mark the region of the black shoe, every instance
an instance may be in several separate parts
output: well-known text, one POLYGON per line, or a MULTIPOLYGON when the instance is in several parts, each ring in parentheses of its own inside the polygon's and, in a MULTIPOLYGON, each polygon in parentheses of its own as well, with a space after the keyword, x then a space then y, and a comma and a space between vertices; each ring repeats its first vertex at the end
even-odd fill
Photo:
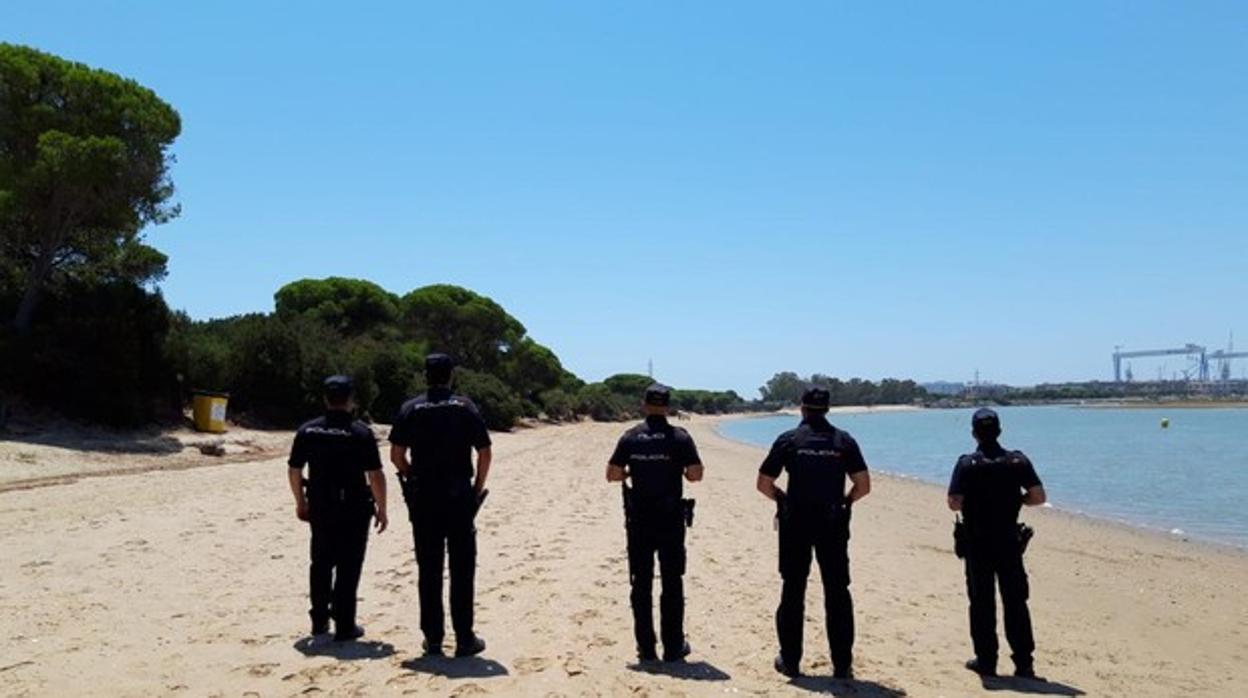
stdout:
POLYGON ((365 632, 363 627, 359 625, 354 625, 345 629, 339 629, 334 636, 334 641, 338 642, 353 641, 364 636, 365 632))
POLYGON ((852 668, 848 667, 843 668, 835 668, 833 674, 833 679, 844 680, 852 680, 854 676, 852 668))
POLYGON ((484 640, 478 636, 472 636, 468 642, 457 642, 455 656, 460 658, 474 656, 483 652, 486 648, 486 644, 484 640))
POLYGON ((776 671, 790 678, 795 678, 800 676, 800 670, 798 667, 788 665, 784 660, 782 655, 778 654, 775 658, 773 665, 776 671))
POLYGON ((1035 680, 1041 680, 1034 671, 1034 667, 1029 665, 1017 666, 1013 674, 1015 678, 1035 680))
POLYGON ((665 646, 663 657, 663 661, 668 662, 681 662, 686 657, 691 654, 691 645, 686 641, 682 641, 681 647, 674 651, 670 651, 665 646))
POLYGON ((432 643, 428 640, 424 640, 422 643, 422 649, 425 656, 441 657, 445 655, 440 641, 436 643, 432 643))
POLYGON ((966 662, 965 667, 969 670, 984 677, 995 677, 997 674, 995 665, 990 665, 986 663, 982 663, 977 659, 971 659, 966 662))
POLYGON ((637 650, 637 657, 640 662, 652 662, 658 660, 658 656, 654 647, 644 648, 639 647, 637 650))

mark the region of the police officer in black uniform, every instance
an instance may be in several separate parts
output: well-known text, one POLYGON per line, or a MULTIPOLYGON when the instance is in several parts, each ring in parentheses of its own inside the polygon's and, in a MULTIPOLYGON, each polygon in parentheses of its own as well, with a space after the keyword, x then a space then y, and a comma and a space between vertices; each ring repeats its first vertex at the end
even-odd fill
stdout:
POLYGON ((457 657, 477 655, 485 649, 485 643, 474 631, 474 581, 477 549, 474 519, 486 492, 485 484, 491 465, 491 441, 484 422, 472 401, 451 391, 454 364, 450 356, 436 352, 426 357, 425 369, 428 391, 404 404, 395 420, 391 434, 391 459, 398 470, 411 521, 417 561, 421 627, 426 654, 441 655, 444 632, 442 589, 444 559, 449 558, 450 602, 457 657), (472 450, 478 452, 474 479, 472 450))
POLYGON ((995 587, 1000 586, 1006 635, 1011 648, 1016 677, 1035 678, 1033 663, 1034 642, 1028 605, 1029 585, 1023 562, 1023 551, 1026 542, 1018 517, 1022 505, 1038 505, 1046 502, 1046 494, 1032 464, 1022 452, 1005 450, 999 443, 1001 427, 997 413, 989 409, 980 409, 972 416, 972 433, 979 446, 974 453, 962 455, 954 468, 948 492, 948 506, 963 516, 959 547, 964 556, 972 640, 976 657, 967 663, 967 668, 984 676, 996 675, 998 644, 996 632, 995 587))
POLYGON ((644 398, 645 421, 627 431, 620 439, 607 467, 606 476, 609 482, 624 482, 624 495, 627 543, 636 646, 639 659, 646 662, 657 659, 652 600, 655 559, 657 553, 662 583, 660 610, 664 661, 682 661, 691 651, 683 630, 684 603, 683 580, 686 565, 685 528, 691 522, 692 500, 682 500, 682 477, 694 483, 703 478, 703 467, 693 440, 687 431, 668 422, 670 388, 656 383, 647 388, 644 398))
POLYGON ((303 425, 297 431, 288 463, 288 479, 296 504, 298 518, 311 524, 310 609, 313 636, 328 633, 330 617, 335 621, 335 641, 354 640, 365 633, 356 623, 356 596, 366 549, 370 519, 375 518, 378 532, 384 531, 388 522, 386 511, 386 487, 376 440, 371 429, 364 423, 353 419, 352 383, 347 376, 332 376, 324 382, 325 415, 303 425), (305 466, 308 470, 306 490, 302 472, 305 466))
POLYGON ((774 662, 776 670, 788 676, 799 676, 802 655, 805 596, 813 550, 821 571, 828 637, 835 678, 851 678, 854 619, 850 585, 848 547, 851 504, 870 493, 870 477, 857 442, 846 432, 834 427, 826 418, 831 398, 828 391, 817 387, 807 389, 802 396, 801 425, 779 436, 760 468, 757 483, 758 490, 777 503, 777 520, 779 532, 779 565, 782 581, 781 601, 775 617, 781 651, 774 662), (788 471, 787 492, 775 485, 782 471, 788 471), (853 484, 846 493, 846 478, 853 484))

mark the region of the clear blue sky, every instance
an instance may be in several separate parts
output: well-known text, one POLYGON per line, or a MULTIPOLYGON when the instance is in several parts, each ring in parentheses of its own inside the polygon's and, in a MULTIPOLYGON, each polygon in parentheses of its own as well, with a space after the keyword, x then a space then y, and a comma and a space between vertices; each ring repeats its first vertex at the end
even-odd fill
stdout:
MULTIPOLYGON (((985 378, 1016 383, 1109 376, 1111 348, 1224 342, 1233 328, 1248 339, 1248 4, 1223 2, 835 3, 641 2, 357 3, 7 1, 0 13, 0 37, 118 72, 150 86, 179 110, 185 122, 173 173, 184 215, 150 232, 149 241, 172 257, 165 297, 198 319, 270 309, 275 288, 298 277, 367 277, 398 293, 437 281, 464 285, 497 299, 583 378, 644 368, 652 357, 659 377, 680 386, 731 387, 748 394, 777 369, 861 376, 966 379, 978 368, 985 378)), ((1136 375, 1155 373, 1159 364, 1138 363, 1136 375)))

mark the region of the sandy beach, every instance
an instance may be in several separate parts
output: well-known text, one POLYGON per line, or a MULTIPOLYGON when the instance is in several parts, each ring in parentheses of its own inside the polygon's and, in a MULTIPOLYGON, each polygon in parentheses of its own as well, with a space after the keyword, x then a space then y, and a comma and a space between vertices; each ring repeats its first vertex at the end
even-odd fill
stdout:
POLYGON ((770 506, 753 488, 761 450, 716 436, 713 419, 686 420, 707 464, 706 482, 688 488, 699 501, 689 544, 687 631, 695 651, 687 665, 635 665, 619 492, 603 480, 603 465, 624 425, 584 423, 497 434, 491 497, 479 519, 478 630, 490 644, 483 657, 471 660, 421 659, 410 529, 400 500, 391 501, 391 530, 372 538, 360 591, 365 643, 310 645, 306 637, 307 528, 294 517, 278 436, 251 460, 224 462, 192 454, 176 469, 158 467, 168 453, 106 453, 50 443, 0 442, 0 483, 41 477, 40 461, 56 463, 45 486, 0 491, 0 694, 8 696, 211 696, 498 695, 581 696, 755 695, 956 696, 1028 694, 1111 696, 1237 696, 1248 690, 1248 555, 1047 510, 1026 512, 1038 532, 1029 555, 1039 671, 1052 683, 982 682, 961 666, 970 653, 960 562, 951 554, 950 519, 940 487, 879 475, 873 494, 856 509, 851 554, 858 627, 856 683, 831 681, 816 583, 811 583, 804 678, 789 682, 770 668, 776 647, 771 618, 780 592, 770 506), (75 468, 113 474, 74 479, 75 468), (114 474, 138 461, 138 472, 114 474))

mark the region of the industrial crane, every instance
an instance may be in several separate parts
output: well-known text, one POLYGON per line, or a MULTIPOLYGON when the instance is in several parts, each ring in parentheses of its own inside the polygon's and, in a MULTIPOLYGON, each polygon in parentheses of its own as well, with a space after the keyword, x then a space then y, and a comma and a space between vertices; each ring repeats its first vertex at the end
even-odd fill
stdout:
POLYGON ((1231 359, 1248 358, 1248 351, 1242 351, 1238 352, 1226 350, 1218 350, 1207 354, 1207 360, 1219 362, 1219 375, 1222 381, 1229 381, 1231 377, 1231 359))
POLYGON ((1114 382, 1122 382, 1122 359, 1182 355, 1194 358, 1198 364, 1200 381, 1208 380, 1208 357, 1205 347, 1188 342, 1184 347, 1167 349, 1123 351, 1116 349, 1113 354, 1114 382))

